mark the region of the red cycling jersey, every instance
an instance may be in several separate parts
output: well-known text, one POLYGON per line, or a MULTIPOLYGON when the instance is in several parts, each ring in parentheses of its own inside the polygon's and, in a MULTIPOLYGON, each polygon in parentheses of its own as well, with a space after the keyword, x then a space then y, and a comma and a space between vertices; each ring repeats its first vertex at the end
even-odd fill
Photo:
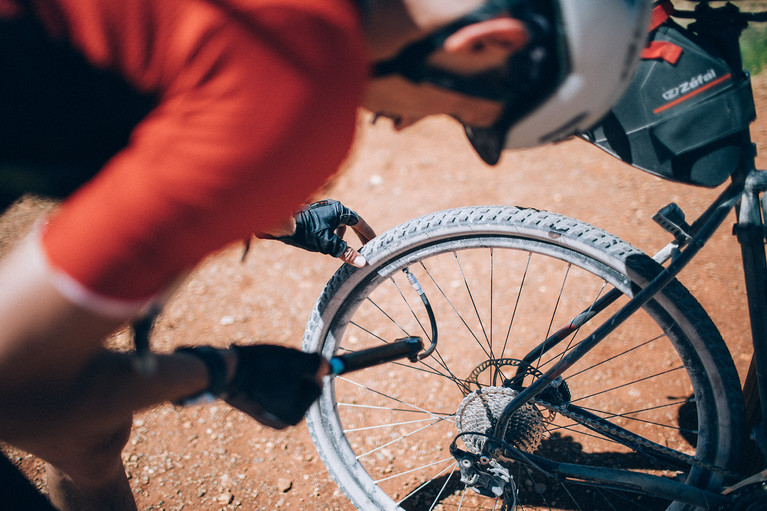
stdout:
POLYGON ((111 158, 96 176, 69 197, 42 230, 42 249, 64 292, 75 300, 98 311, 118 315, 132 313, 208 253, 256 231, 264 231, 285 218, 339 167, 350 146, 367 70, 360 14, 353 0, 0 0, 0 16, 16 16, 25 9, 40 20, 48 33, 77 49, 92 66, 115 71, 137 90, 157 97, 156 106, 133 130, 128 144, 111 158))

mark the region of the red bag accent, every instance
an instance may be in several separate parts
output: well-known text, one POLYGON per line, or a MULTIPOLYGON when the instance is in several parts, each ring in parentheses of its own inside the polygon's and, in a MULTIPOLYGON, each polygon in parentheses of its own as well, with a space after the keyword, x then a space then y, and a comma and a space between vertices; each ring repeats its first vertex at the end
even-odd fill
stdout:
POLYGON ((673 65, 677 63, 683 52, 683 48, 673 43, 665 41, 653 41, 641 52, 641 58, 646 60, 659 59, 665 60, 673 65))
POLYGON ((668 20, 674 11, 674 7, 670 1, 666 1, 656 6, 652 9, 650 24, 648 30, 650 32, 656 29, 667 20, 668 20))

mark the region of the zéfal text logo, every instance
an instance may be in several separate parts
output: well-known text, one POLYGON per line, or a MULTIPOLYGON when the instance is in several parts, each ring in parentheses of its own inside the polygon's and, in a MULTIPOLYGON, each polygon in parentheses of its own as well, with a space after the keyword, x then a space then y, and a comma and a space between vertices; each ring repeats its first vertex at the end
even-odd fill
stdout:
POLYGON ((664 92, 662 97, 667 101, 671 101, 681 96, 683 96, 711 82, 716 79, 717 75, 714 69, 711 69, 704 74, 700 74, 687 81, 675 87, 664 92))

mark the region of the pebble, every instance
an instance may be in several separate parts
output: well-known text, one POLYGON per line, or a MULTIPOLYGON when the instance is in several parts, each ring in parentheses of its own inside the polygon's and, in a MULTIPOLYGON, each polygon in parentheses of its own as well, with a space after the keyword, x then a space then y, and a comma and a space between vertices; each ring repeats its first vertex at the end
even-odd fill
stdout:
POLYGON ((223 493, 216 499, 218 503, 226 505, 232 503, 234 499, 234 497, 232 493, 228 491, 227 491, 223 493))
POLYGON ((285 493, 286 493, 291 490, 293 484, 291 480, 283 478, 278 480, 277 484, 277 488, 280 492, 285 493))

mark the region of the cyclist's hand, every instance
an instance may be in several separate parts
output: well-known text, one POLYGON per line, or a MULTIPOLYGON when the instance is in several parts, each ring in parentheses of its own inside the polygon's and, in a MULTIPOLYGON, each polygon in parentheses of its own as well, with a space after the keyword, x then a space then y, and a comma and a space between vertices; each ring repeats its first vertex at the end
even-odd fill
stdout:
POLYGON ((328 373, 328 362, 317 353, 305 353, 295 349, 272 345, 253 345, 231 347, 237 354, 237 365, 235 374, 228 386, 225 398, 226 402, 251 416, 263 424, 278 429, 299 423, 308 409, 321 393, 323 376, 328 373))
POLYGON ((349 246, 342 238, 345 232, 346 227, 350 225, 363 245, 375 237, 375 233, 369 225, 356 213, 337 201, 333 200, 323 200, 310 205, 295 215, 295 231, 292 235, 275 238, 285 243, 311 251, 330 255, 342 259, 345 263, 360 267, 364 267, 367 263, 361 254, 349 246))

